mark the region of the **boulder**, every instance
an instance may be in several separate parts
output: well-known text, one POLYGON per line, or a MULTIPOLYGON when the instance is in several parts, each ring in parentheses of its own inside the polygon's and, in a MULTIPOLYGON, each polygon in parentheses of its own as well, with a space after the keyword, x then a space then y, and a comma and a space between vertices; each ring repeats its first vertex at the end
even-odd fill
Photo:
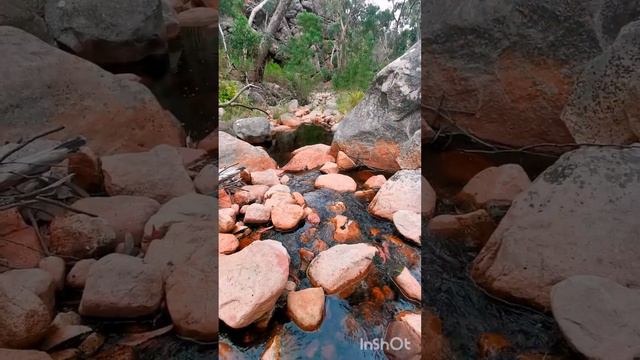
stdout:
MULTIPOLYGON (((388 65, 377 74, 365 97, 338 125, 333 141, 346 155, 369 167, 389 171, 396 171, 401 169, 397 159, 401 154, 401 149, 421 127, 421 112, 420 108, 421 96, 420 85, 421 81, 420 46, 419 41, 403 55, 388 65)), ((415 151, 420 151, 419 146, 415 151)))
MULTIPOLYGON (((34 229, 27 225, 24 221, 18 210, 14 208, 8 210, 0 211, 0 237, 6 241, 0 241, 0 258, 6 259, 8 268, 29 268, 36 267, 44 254, 41 248, 40 242, 34 229)), ((7 270, 0 266, 0 272, 7 270)))
MULTIPOLYGON (((423 179, 419 170, 401 170, 396 173, 385 182, 369 205, 368 211, 373 215, 393 221, 393 214, 400 210, 405 210, 417 213, 426 212, 428 217, 432 213, 435 206, 435 199, 430 194, 428 190, 426 196, 429 207, 422 209, 421 199, 422 183, 423 179), (433 204, 430 202, 433 198, 433 204)), ((428 182, 427 184, 428 189, 430 189, 428 182)))
POLYGON ((93 217, 83 214, 77 214, 73 213, 66 216, 59 217, 55 217, 50 226, 49 248, 51 252, 61 256, 69 256, 83 259, 102 255, 114 250, 117 242, 116 234, 113 228, 106 220, 99 217, 93 217))
POLYGON ((640 21, 634 21, 623 27, 620 31, 614 43, 601 54, 586 64, 585 68, 577 80, 572 93, 566 104, 562 113, 562 119, 577 143, 618 144, 630 144, 636 142, 640 139, 640 120, 637 116, 639 112, 637 87, 640 81, 640 73, 637 69, 640 64, 640 50, 637 45, 640 41, 640 21))
POLYGON ((102 157, 102 168, 105 180, 105 189, 109 195, 126 195, 141 196, 151 198, 161 203, 165 203, 172 199, 195 191, 194 186, 182 162, 182 158, 176 148, 166 145, 160 145, 147 152, 118 154, 102 157))
POLYGON ((365 182, 363 186, 364 190, 378 190, 383 186, 386 181, 386 179, 384 175, 376 175, 369 177, 365 182))
POLYGON ((328 162, 336 162, 335 156, 331 155, 331 148, 329 145, 321 144, 315 144, 302 147, 297 149, 292 152, 293 156, 286 165, 282 167, 282 170, 290 172, 298 172, 316 169, 328 162))
POLYGON ((289 231, 295 229, 300 221, 304 218, 304 211, 302 207, 296 204, 287 204, 280 206, 274 206, 271 210, 271 220, 275 228, 280 231, 289 231))
POLYGON ((26 348, 34 345, 43 338, 49 326, 51 319, 51 314, 49 309, 41 299, 36 294, 22 286, 18 286, 8 278, 0 277, 0 314, 0 347, 7 348, 26 348))
POLYGON ((372 264, 373 259, 377 252, 376 247, 363 243, 358 244, 345 244, 337 245, 319 253, 312 261, 307 270, 308 275, 311 282, 314 286, 322 286, 327 294, 341 293, 345 292, 348 293, 364 279, 368 273, 372 264))
POLYGON ((355 162, 347 155, 343 152, 339 151, 336 157, 336 163, 340 171, 347 171, 352 169, 356 167, 357 166, 355 162))
POLYGON ((318 170, 324 174, 337 174, 339 171, 338 165, 334 162, 327 162, 318 170))
POLYGON ((529 187, 531 183, 528 176, 522 167, 516 164, 508 164, 497 167, 490 167, 478 173, 468 182, 457 196, 457 200, 471 207, 480 208, 484 208, 494 204, 502 205, 500 204, 510 205, 514 198, 529 187))
MULTIPOLYGON (((180 125, 173 116, 162 108, 149 89, 137 82, 120 78, 88 62, 49 45, 31 35, 12 27, 0 26, 0 51, 3 55, 3 60, 0 64, 0 76, 3 80, 3 91, 0 97, 0 113, 5 114, 0 122, 0 143, 25 138, 63 124, 66 129, 49 137, 63 139, 81 135, 87 138, 88 144, 98 156, 120 152, 145 151, 159 144, 182 146, 185 137, 180 125)), ((132 21, 131 17, 125 16, 123 21, 132 21)))
POLYGON ((235 120, 232 125, 232 129, 237 137, 251 144, 261 144, 271 139, 271 124, 265 117, 254 117, 252 118, 246 118, 235 120))
POLYGON ((410 240, 419 245, 421 244, 421 215, 415 212, 404 210, 399 210, 394 213, 392 217, 393 222, 397 230, 406 238, 410 240))
POLYGON ((346 175, 338 174, 325 174, 319 176, 316 178, 315 185, 316 188, 327 189, 335 190, 335 191, 343 193, 344 192, 355 192, 357 188, 357 183, 350 177, 346 175))
MULTIPOLYGON (((457 126, 483 139, 516 147, 544 143, 572 143, 574 140, 561 118, 561 114, 585 65, 611 44, 622 27, 640 15, 640 8, 637 3, 620 0, 594 2, 576 1, 567 3, 550 0, 533 1, 525 0, 516 1, 502 0, 489 2, 474 0, 458 3, 445 0, 429 0, 422 6, 422 37, 424 44, 422 60, 425 72, 422 90, 424 104, 434 109, 440 106, 457 126)), ((449 126, 431 110, 427 120, 435 130, 449 126)))
POLYGON ((177 223, 203 220, 214 221, 218 219, 217 202, 214 197, 192 193, 171 200, 162 206, 147 222, 144 229, 144 242, 146 242, 163 237, 171 225, 177 223))
POLYGON ((232 328, 243 328, 271 313, 274 308, 278 298, 285 288, 289 273, 289 266, 290 258, 285 248, 279 242, 272 240, 254 241, 242 250, 230 255, 220 255, 219 260, 219 318, 232 328))
POLYGON ((198 174, 193 181, 195 187, 198 193, 209 195, 215 194, 217 190, 218 186, 218 179, 219 173, 217 168, 214 164, 209 164, 202 168, 198 174))
POLYGON ((163 281, 160 269, 144 263, 143 259, 121 254, 111 254, 102 258, 92 265, 87 278, 79 307, 79 313, 84 316, 107 318, 134 318, 153 314, 159 309, 163 296, 163 281))
POLYGON ((167 49, 167 37, 163 15, 162 2, 157 0, 135 0, 123 2, 105 2, 94 0, 85 1, 77 0, 66 0, 62 2, 54 0, 47 0, 45 8, 45 16, 51 34, 57 41, 71 50, 78 55, 95 63, 129 63, 139 61, 149 55, 165 53, 167 49))
POLYGON ((572 347, 588 359, 634 359, 640 356, 640 290, 627 288, 613 281, 601 277, 581 275, 570 277, 553 286, 551 292, 551 306, 554 317, 565 337, 572 347))
POLYGON ((0 274, 0 278, 16 287, 22 287, 33 293, 40 298, 49 311, 53 313, 55 303, 56 289, 56 285, 51 275, 44 270, 35 268, 33 269, 23 269, 13 270, 0 274))
POLYGON ((219 168, 225 168, 234 165, 245 167, 250 172, 276 168, 276 163, 268 154, 264 149, 254 146, 231 135, 225 132, 218 132, 219 150, 219 168))
POLYGON ((287 312, 294 322, 302 329, 306 331, 313 331, 320 327, 324 315, 325 299, 324 290, 320 287, 313 288, 309 288, 297 291, 292 291, 287 294, 287 312))
POLYGON ((32 1, 10 0, 0 1, 0 25, 16 27, 33 35, 48 43, 52 43, 52 39, 48 32, 47 26, 44 20, 43 14, 43 9, 39 9, 40 5, 44 6, 44 1, 32 1))
POLYGON ((160 205, 157 201, 150 198, 139 196, 120 195, 109 197, 91 197, 78 200, 72 206, 77 209, 93 214, 107 221, 111 227, 115 231, 117 242, 124 242, 127 233, 131 234, 135 242, 139 245, 142 238, 146 221, 160 209, 160 205))
POLYGON ((556 283, 574 275, 592 275, 606 277, 626 286, 640 287, 640 266, 636 266, 640 251, 634 235, 640 233, 640 224, 637 220, 638 207, 640 196, 640 149, 623 149, 586 147, 565 154, 535 180, 528 190, 519 195, 473 263, 472 272, 474 279, 483 287, 494 293, 528 302, 546 308, 550 305, 550 289, 556 283))
POLYGON ((194 27, 205 27, 216 26, 218 22, 218 12, 215 8, 201 7, 195 7, 178 13, 178 17, 177 18, 181 28, 194 27))

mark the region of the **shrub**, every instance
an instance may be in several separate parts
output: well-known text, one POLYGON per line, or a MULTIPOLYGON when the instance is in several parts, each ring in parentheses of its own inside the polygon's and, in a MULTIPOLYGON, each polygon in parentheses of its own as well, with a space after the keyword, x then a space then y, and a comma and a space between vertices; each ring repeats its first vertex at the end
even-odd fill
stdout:
POLYGON ((219 84, 218 101, 219 103, 223 103, 228 101, 232 99, 236 95, 238 91, 238 87, 236 81, 224 80, 220 80, 219 84))
POLYGON ((338 93, 337 99, 337 103, 338 109, 341 113, 345 114, 352 110, 364 97, 364 92, 359 90, 353 91, 343 91, 338 93))
POLYGON ((279 64, 270 61, 265 65, 264 78, 265 81, 275 83, 283 87, 289 87, 289 81, 287 75, 283 69, 279 64))

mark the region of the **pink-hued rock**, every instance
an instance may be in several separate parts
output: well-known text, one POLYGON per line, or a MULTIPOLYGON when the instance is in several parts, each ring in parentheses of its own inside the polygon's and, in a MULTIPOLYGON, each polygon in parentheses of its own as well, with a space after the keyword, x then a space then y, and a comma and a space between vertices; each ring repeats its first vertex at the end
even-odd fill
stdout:
POLYGON ((246 203, 256 202, 261 203, 263 202, 265 193, 269 190, 269 186, 265 185, 246 185, 241 188, 241 191, 245 191, 249 193, 249 201, 246 203))
POLYGON ((220 144, 219 149, 219 167, 223 168, 234 165, 245 167, 250 172, 276 168, 276 163, 268 154, 264 149, 252 145, 225 132, 218 132, 220 144))
POLYGON ((354 161, 350 158, 344 152, 340 151, 339 151, 336 158, 336 163, 340 171, 347 171, 352 169, 356 167, 356 165, 354 161))
POLYGON ((203 160, 207 157, 207 153, 205 150, 194 148, 180 147, 175 148, 181 156, 184 167, 188 169, 192 165, 201 160, 203 160))
POLYGON ((331 220, 335 227, 335 230, 333 236, 334 240, 341 243, 348 242, 353 242, 359 239, 361 235, 359 224, 343 215, 337 215, 331 220))
POLYGON ((218 236, 219 246, 219 250, 218 250, 220 254, 228 254, 232 253, 236 251, 239 245, 239 240, 234 235, 230 234, 219 233, 218 236))
POLYGON ((298 205, 290 204, 280 206, 276 206, 271 209, 271 220, 275 228, 282 231, 288 231, 294 229, 303 218, 304 216, 304 211, 302 207, 298 205))
POLYGON ((91 266, 98 261, 95 259, 82 259, 77 262, 71 269, 67 275, 66 280, 67 286, 73 289, 83 289, 85 285, 91 266))
MULTIPOLYGON (((197 149, 206 151, 208 153, 212 153, 218 150, 219 139, 218 141, 219 132, 217 131, 213 131, 204 138, 198 142, 197 147, 197 149)), ((231 137, 233 136, 228 135, 231 137)))
POLYGON ((147 222, 144 229, 144 242, 148 242, 154 239, 162 238, 170 226, 176 223, 203 220, 212 221, 216 221, 218 217, 217 208, 217 202, 214 197, 192 193, 171 200, 162 206, 147 222))
POLYGON ((0 274, 0 278, 6 280, 14 286, 17 287, 22 287, 30 291, 39 297, 52 314, 55 304, 55 297, 56 287, 52 277, 49 273, 41 269, 35 268, 33 269, 25 269, 11 270, 4 273, 0 274))
POLYGON ((218 223, 219 231, 223 233, 228 233, 232 232, 235 226, 236 222, 236 212, 231 208, 218 209, 218 223))
POLYGON ((121 196, 105 197, 94 197, 84 198, 77 201, 72 205, 75 208, 94 214, 103 219, 112 227, 116 235, 117 242, 124 242, 126 233, 130 233, 137 244, 139 244, 142 238, 145 224, 160 208, 160 204, 155 200, 146 197, 122 195, 121 196))
POLYGON ((202 168, 193 181, 195 187, 198 193, 209 195, 213 194, 217 191, 218 181, 218 169, 213 165, 209 164, 202 168))
POLYGON ((460 202, 467 203, 473 207, 482 208, 490 204, 510 204, 516 196, 528 188, 531 184, 529 177, 521 166, 516 164, 507 164, 497 167, 491 167, 484 170, 474 176, 464 187, 457 197, 460 202))
POLYGON ((297 192, 295 192, 291 193, 291 194, 297 205, 304 207, 306 204, 306 202, 303 195, 301 193, 297 192))
MULTIPOLYGON (((17 209, 13 208, 8 210, 0 211, 0 238, 6 241, 0 241, 0 258, 7 259, 9 268, 31 268, 36 266, 44 254, 41 250, 41 246, 34 229, 27 225, 17 209), (30 250, 35 249, 36 251, 30 250)), ((0 273, 4 270, 0 265, 0 273)))
POLYGON ((50 234, 49 247, 52 252, 61 256, 70 256, 82 259, 97 256, 114 250, 117 242, 116 233, 106 220, 98 217, 92 217, 82 214, 71 214, 71 215, 54 218, 50 226, 50 234))
POLYGON ((279 207, 291 204, 291 205, 295 205, 297 203, 292 195, 288 193, 274 193, 271 197, 264 202, 264 204, 267 208, 272 209, 275 207, 279 207))
POLYGON ((405 295, 409 298, 414 300, 421 301, 421 286, 420 284, 406 267, 400 272, 400 274, 396 276, 395 280, 397 284, 405 295))
POLYGON ((163 284, 162 273, 160 269, 144 263, 143 259, 121 254, 111 254, 102 258, 92 265, 86 281, 79 308, 79 313, 84 316, 115 318, 133 318, 153 314, 159 309, 163 296, 163 284))
POLYGON ((198 341, 208 342, 218 340, 218 328, 219 320, 216 305, 217 295, 219 290, 218 283, 218 262, 212 246, 207 246, 198 255, 187 262, 178 266, 167 280, 165 284, 167 308, 177 333, 184 337, 198 341))
POLYGON ((266 185, 270 187, 274 185, 279 185, 280 181, 278 177, 278 173, 273 169, 268 169, 261 171, 255 171, 251 172, 251 181, 252 185, 266 185))
POLYGON ((338 165, 334 162, 327 162, 318 170, 321 172, 325 174, 337 174, 339 171, 338 165))
POLYGON ((434 215, 437 202, 437 195, 435 191, 424 177, 422 177, 421 182, 421 197, 422 203, 421 201, 422 214, 426 216, 427 219, 432 217, 434 215))
POLYGON ((367 190, 371 189, 372 190, 378 190, 383 186, 386 181, 386 178, 382 175, 376 175, 368 178, 365 182, 363 186, 364 189, 367 190))
POLYGON ((39 268, 47 272, 51 277, 55 286, 58 291, 63 289, 65 281, 66 271, 66 264, 63 258, 53 256, 49 256, 42 259, 41 260, 38 265, 39 268))
POLYGON ((290 258, 285 248, 279 242, 272 240, 254 241, 242 250, 230 255, 219 255, 219 318, 232 328, 243 328, 260 319, 272 311, 278 298, 285 288, 289 273, 289 266, 290 258))
POLYGON ((176 148, 166 145, 160 145, 147 152, 137 153, 129 153, 106 156, 101 158, 106 190, 109 195, 131 195, 151 198, 161 203, 165 203, 172 199, 195 191, 193 183, 182 162, 182 158, 176 148))
POLYGON ((314 287, 296 291, 289 292, 287 296, 287 312, 294 322, 302 329, 306 331, 312 331, 320 327, 324 314, 325 298, 324 290, 320 287, 314 287))
POLYGON ((330 154, 331 148, 329 145, 321 144, 315 144, 302 147, 292 152, 293 156, 292 158, 282 169, 289 172, 297 172, 315 169, 322 166, 328 162, 335 162, 335 157, 330 154))
POLYGON ((8 349, 2 348, 4 349, 0 349, 0 359, 15 360, 53 360, 51 356, 45 352, 41 351, 33 350, 26 350, 8 349))
MULTIPOLYGON (((369 205, 368 210, 373 215, 393 221, 393 214, 400 210, 406 210, 418 213, 423 212, 421 201, 421 185, 422 177, 419 170, 400 170, 385 182, 369 205)), ((427 215, 431 212, 427 209, 427 215)))
POLYGON ((437 216, 429 220, 428 227, 429 233, 440 238, 467 241, 477 246, 483 246, 491 236, 496 227, 495 223, 486 210, 481 209, 470 213, 457 215, 451 215, 447 214, 437 216))
POLYGON ((266 199, 270 198, 273 194, 278 192, 285 193, 291 193, 291 191, 289 187, 285 185, 279 184, 277 185, 271 186, 268 191, 264 194, 265 199, 266 199))
POLYGON ((421 244, 421 215, 415 212, 406 210, 399 210, 393 214, 392 220, 397 230, 406 238, 414 242, 419 245, 421 244))
POLYGON ((40 349, 45 350, 49 350, 65 342, 91 332, 93 331, 90 327, 82 325, 76 325, 56 324, 55 319, 44 340, 40 345, 40 349))
POLYGON ((244 224, 264 224, 269 222, 271 218, 271 209, 270 209, 264 205, 255 203, 248 206, 245 213, 244 220, 244 224))
POLYGON ((361 243, 359 244, 345 244, 337 245, 319 253, 310 264, 307 271, 310 280, 313 285, 323 287, 327 294, 339 293, 357 284, 366 276, 370 269, 374 257, 377 253, 377 249, 373 246, 361 243))
POLYGON ((315 184, 315 188, 322 188, 331 189, 340 192, 355 192, 357 188, 356 182, 350 177, 346 175, 338 174, 324 174, 326 175, 321 175, 316 179, 315 184))
POLYGON ((24 287, 16 285, 11 279, 0 277, 0 318, 0 347, 17 348, 24 348, 32 346, 42 339, 48 329, 51 319, 51 315, 50 310, 44 302, 36 294, 24 287))

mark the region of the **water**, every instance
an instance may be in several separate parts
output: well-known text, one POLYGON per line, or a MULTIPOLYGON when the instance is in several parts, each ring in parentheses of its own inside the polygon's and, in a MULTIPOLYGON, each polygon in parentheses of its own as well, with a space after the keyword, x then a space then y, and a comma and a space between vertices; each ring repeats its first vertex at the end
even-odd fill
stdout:
POLYGON ((304 124, 290 132, 282 132, 276 133, 267 150, 270 155, 276 162, 280 166, 285 165, 291 157, 291 152, 296 149, 307 145, 320 144, 325 144, 330 145, 333 137, 331 132, 320 126, 314 125, 304 124))

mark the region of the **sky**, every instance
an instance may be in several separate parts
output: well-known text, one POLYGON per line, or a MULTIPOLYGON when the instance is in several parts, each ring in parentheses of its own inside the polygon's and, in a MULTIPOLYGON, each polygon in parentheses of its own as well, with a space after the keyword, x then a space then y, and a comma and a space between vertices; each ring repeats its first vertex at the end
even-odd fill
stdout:
POLYGON ((392 6, 391 5, 390 1, 386 0, 368 0, 365 2, 376 5, 382 9, 388 9, 392 6))

